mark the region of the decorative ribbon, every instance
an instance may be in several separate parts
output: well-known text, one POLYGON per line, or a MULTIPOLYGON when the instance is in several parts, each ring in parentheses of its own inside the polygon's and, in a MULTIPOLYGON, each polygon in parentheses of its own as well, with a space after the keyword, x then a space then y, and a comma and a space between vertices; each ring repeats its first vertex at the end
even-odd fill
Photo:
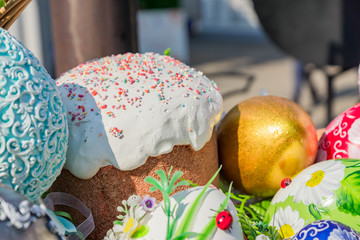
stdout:
MULTIPOLYGON (((86 220, 82 222, 78 227, 77 225, 77 229, 81 234, 84 239, 94 230, 95 226, 94 220, 91 212, 89 208, 82 202, 77 198, 72 195, 66 193, 58 192, 53 192, 48 194, 44 200, 43 200, 47 208, 48 208, 53 211, 54 211, 54 206, 57 205, 61 205, 71 207, 79 211, 86 219, 86 220)), ((80 238, 79 237, 73 234, 66 238, 69 240, 77 240, 80 238)))

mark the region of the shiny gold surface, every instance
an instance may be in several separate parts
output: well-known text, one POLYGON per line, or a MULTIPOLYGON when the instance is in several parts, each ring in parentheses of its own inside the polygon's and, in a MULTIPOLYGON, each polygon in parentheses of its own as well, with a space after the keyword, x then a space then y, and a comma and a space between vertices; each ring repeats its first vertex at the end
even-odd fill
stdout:
POLYGON ((287 177, 290 178, 300 171, 314 162, 317 148, 317 138, 315 126, 307 113, 296 104, 289 100, 283 98, 272 96, 262 96, 249 99, 235 106, 226 116, 219 127, 218 132, 219 157, 223 167, 223 174, 226 179, 233 182, 238 189, 257 196, 266 197, 274 195, 279 188, 282 180, 287 177))

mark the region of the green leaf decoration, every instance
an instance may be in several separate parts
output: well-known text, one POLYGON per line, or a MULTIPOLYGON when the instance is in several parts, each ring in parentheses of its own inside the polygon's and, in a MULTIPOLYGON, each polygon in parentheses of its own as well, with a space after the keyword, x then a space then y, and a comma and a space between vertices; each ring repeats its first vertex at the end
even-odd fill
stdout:
POLYGON ((185 181, 181 181, 177 183, 175 187, 176 188, 180 186, 189 186, 190 185, 189 182, 185 181))
POLYGON ((131 238, 135 239, 140 238, 141 238, 147 235, 149 231, 149 227, 145 225, 143 225, 139 227, 131 236, 131 238))
POLYGON ((191 227, 193 219, 196 214, 197 210, 201 204, 201 201, 204 196, 205 192, 210 185, 219 173, 222 167, 223 166, 220 166, 216 173, 213 176, 204 187, 200 194, 197 197, 190 206, 187 211, 183 219, 178 228, 175 236, 179 236, 184 233, 189 232, 189 228, 191 227))
POLYGON ((316 204, 311 203, 309 206, 309 211, 313 217, 317 220, 320 220, 321 218, 321 214, 319 210, 315 205, 316 204))
POLYGON ((5 6, 6 4, 5 0, 0 0, 0 8, 5 6))
MULTIPOLYGON (((188 233, 184 233, 171 239, 172 240, 177 240, 189 238, 194 238, 200 235, 198 234, 200 233, 190 232, 186 232, 188 233)), ((206 238, 202 238, 200 239, 204 239, 206 238)))
POLYGON ((119 220, 115 220, 114 222, 113 220, 113 225, 119 225, 123 226, 123 222, 119 220))
POLYGON ((270 238, 270 240, 280 240, 281 238, 279 233, 275 226, 269 226, 267 227, 268 231, 268 232, 264 234, 270 238))
POLYGON ((249 240, 255 240, 257 235, 258 235, 262 234, 258 231, 258 229, 255 225, 250 219, 243 211, 242 213, 238 214, 242 229, 244 233, 248 239, 249 240))
POLYGON ((231 193, 231 198, 241 203, 239 204, 241 205, 237 205, 234 207, 236 207, 239 213, 245 212, 244 211, 245 204, 249 199, 254 198, 254 197, 250 195, 246 195, 231 193))
MULTIPOLYGON (((165 189, 163 190, 167 189, 168 183, 168 179, 164 170, 156 170, 155 172, 157 173, 160 178, 161 181, 159 182, 162 187, 162 189, 165 189)), ((169 174, 170 176, 171 169, 170 167, 170 171, 169 174)))
POLYGON ((168 48, 164 51, 164 55, 169 56, 170 54, 170 50, 172 49, 168 48))
POLYGON ((151 192, 153 192, 159 189, 158 187, 152 186, 149 188, 150 193, 151 192))
POLYGON ((148 189, 152 192, 158 189, 161 191, 162 187, 159 181, 158 181, 154 178, 149 176, 144 179, 145 182, 153 185, 154 186, 149 188, 151 189, 148 189))
POLYGON ((188 182, 190 187, 198 187, 199 185, 189 180, 187 180, 183 178, 180 179, 183 181, 187 181, 188 182))
POLYGON ((260 233, 264 233, 266 232, 268 227, 268 223, 261 221, 258 221, 254 222, 254 224, 257 228, 260 233))
POLYGON ((270 206, 272 199, 266 199, 262 201, 261 200, 260 205, 262 208, 267 210, 270 206))
MULTIPOLYGON (((41 197, 42 199, 46 198, 46 196, 52 191, 48 190, 42 194, 41 197)), ((1 1, 2 0, 0 0, 0 1, 1 1)))
POLYGON ((155 170, 156 174, 160 177, 160 181, 159 181, 152 177, 146 177, 144 181, 152 185, 149 189, 151 193, 152 191, 160 190, 163 196, 163 205, 160 206, 167 217, 167 228, 166 239, 172 239, 173 234, 176 220, 175 218, 171 224, 171 217, 173 216, 173 212, 176 208, 171 209, 171 205, 170 196, 171 192, 179 186, 185 185, 189 185, 189 183, 185 181, 181 181, 174 186, 175 182, 183 175, 183 172, 177 170, 173 175, 171 179, 170 178, 171 173, 173 167, 171 166, 167 176, 164 170, 155 170))
POLYGON ((53 213, 55 214, 55 215, 66 218, 66 219, 70 220, 70 222, 74 223, 72 216, 68 212, 62 211, 57 211, 53 213))
POLYGON ((256 240, 256 236, 263 234, 267 236, 272 240, 280 240, 281 238, 279 233, 275 226, 269 226, 268 224, 261 221, 255 222, 251 221, 251 219, 243 212, 238 215, 243 231, 246 236, 248 240, 256 240))
POLYGON ((176 183, 175 182, 183 175, 183 172, 179 171, 178 171, 174 173, 169 183, 169 187, 172 193, 172 191, 177 187, 173 185, 176 183))
MULTIPOLYGON (((258 220, 263 221, 265 217, 265 214, 267 210, 270 205, 271 199, 266 199, 262 201, 254 204, 249 204, 249 208, 253 211, 254 211, 254 216, 250 213, 253 217, 253 220, 258 220)), ((245 209, 249 211, 249 209, 245 208, 245 209)))
POLYGON ((337 201, 336 203, 339 211, 352 214, 354 216, 360 216, 360 170, 354 172, 350 174, 344 179, 341 182, 341 188, 336 191, 337 201))

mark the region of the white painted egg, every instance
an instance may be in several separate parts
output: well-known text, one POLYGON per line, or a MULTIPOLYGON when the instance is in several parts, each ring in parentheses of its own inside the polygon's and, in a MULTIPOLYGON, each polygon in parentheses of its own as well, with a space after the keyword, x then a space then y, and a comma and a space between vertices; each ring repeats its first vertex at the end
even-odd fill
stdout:
POLYGON ((137 239, 148 240, 171 239, 184 239, 231 240, 244 240, 241 225, 237 216, 237 212, 231 200, 226 201, 226 195, 214 187, 207 188, 198 203, 196 208, 193 208, 193 204, 205 187, 194 187, 175 194, 170 197, 168 204, 164 201, 157 205, 154 198, 147 196, 143 199, 139 196, 132 195, 127 201, 123 201, 124 208, 118 206, 118 211, 128 213, 122 217, 121 224, 115 222, 114 227, 108 231, 104 240, 121 239, 137 239), (170 206, 171 212, 170 219, 166 213, 167 206, 170 206), (185 238, 178 238, 181 236, 185 238))
MULTIPOLYGON (((209 222, 210 221, 214 221, 218 213, 219 215, 218 209, 226 197, 224 193, 215 188, 208 188, 203 199, 201 204, 194 217, 191 228, 191 232, 200 233, 209 222)), ((176 206, 174 213, 174 216, 177 220, 175 227, 178 227, 180 222, 184 219, 184 217, 190 206, 203 189, 203 187, 196 187, 174 194, 171 198, 171 207, 176 206)), ((166 239, 166 230, 167 218, 161 207, 163 201, 158 208, 153 212, 145 217, 144 221, 148 226, 150 230, 145 239, 166 239)), ((235 239, 239 240, 243 239, 243 233, 235 207, 230 200, 225 208, 229 212, 232 217, 232 226, 227 230, 221 230, 218 226, 210 239, 214 239, 230 240, 235 239)))

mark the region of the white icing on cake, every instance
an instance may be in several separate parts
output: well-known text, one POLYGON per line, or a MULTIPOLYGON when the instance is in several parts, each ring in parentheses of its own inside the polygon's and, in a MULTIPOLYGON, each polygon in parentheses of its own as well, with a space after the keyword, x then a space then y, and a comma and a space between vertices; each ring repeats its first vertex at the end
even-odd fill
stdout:
POLYGON ((211 81, 200 72, 168 56, 162 56, 154 53, 138 54, 128 54, 105 57, 78 66, 62 75, 57 81, 58 86, 68 112, 69 128, 69 145, 65 167, 77 177, 85 179, 94 176, 101 167, 112 165, 121 170, 131 170, 143 165, 149 156, 157 156, 170 152, 175 145, 191 145, 196 151, 201 149, 210 139, 214 125, 220 120, 222 109, 222 98, 215 83, 211 81))

